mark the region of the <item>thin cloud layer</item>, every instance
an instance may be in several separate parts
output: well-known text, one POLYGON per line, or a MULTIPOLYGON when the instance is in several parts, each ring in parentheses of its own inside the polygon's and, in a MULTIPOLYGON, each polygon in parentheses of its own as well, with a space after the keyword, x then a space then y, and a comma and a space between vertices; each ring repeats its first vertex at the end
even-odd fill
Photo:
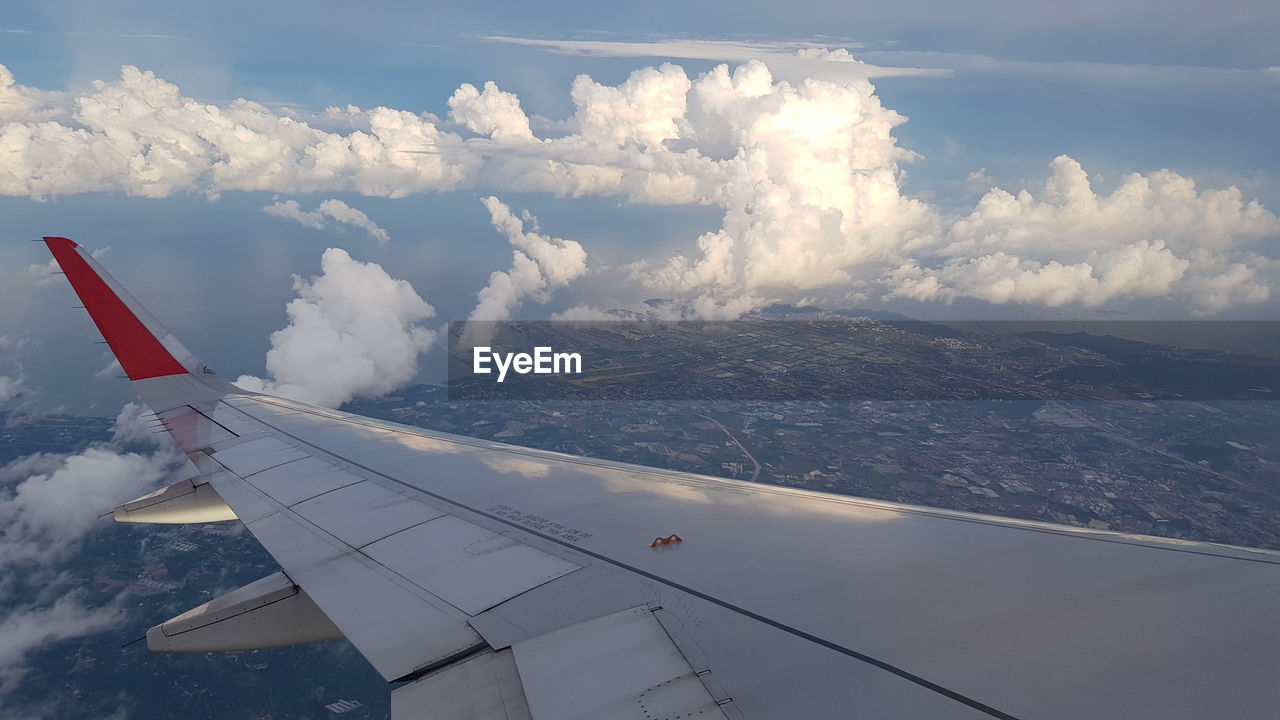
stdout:
POLYGON ((21 377, 8 375, 0 375, 0 407, 6 406, 9 402, 19 396, 25 389, 24 382, 21 377))
MULTIPOLYGON (((769 299, 875 297, 946 303, 968 298, 993 303, 1087 306, 1156 298, 1205 314, 1271 300, 1280 270, 1257 241, 1280 235, 1277 217, 1234 187, 1209 191, 1171 170, 1130 175, 1112 192, 1099 194, 1078 162, 1064 156, 1054 161, 1043 191, 990 189, 971 211, 954 214, 903 193, 904 166, 917 157, 897 145, 893 130, 907 119, 883 105, 860 65, 846 50, 747 43, 518 42, 561 52, 734 60, 692 78, 674 64, 639 69, 614 86, 579 75, 570 88, 575 110, 556 137, 538 137, 517 96, 490 83, 462 86, 448 99, 449 119, 388 108, 337 108, 306 117, 241 100, 222 106, 199 103, 150 73, 126 67, 120 79, 74 96, 25 88, 0 74, 0 150, 15 161, 0 167, 0 193, 37 197, 102 189, 158 197, 175 193, 265 190, 286 193, 342 191, 389 197, 457 189, 615 197, 635 204, 719 206, 723 220, 672 257, 637 257, 626 279, 639 289, 675 298, 672 308, 694 308, 715 317, 748 311, 769 299), (833 66, 859 71, 830 76, 833 66)), ((498 317, 544 289, 546 268, 518 246, 513 267, 492 277, 477 309, 498 317)), ((308 212, 291 199, 269 207, 268 212, 313 226, 339 221, 380 232, 363 213, 331 200, 308 212)))
POLYGON ((608 40, 546 40, 505 36, 488 36, 487 41, 536 47, 559 54, 619 57, 707 60, 741 63, 753 60, 766 62, 777 76, 798 82, 808 79, 844 82, 886 77, 919 76, 947 76, 952 72, 945 68, 875 65, 858 60, 845 48, 832 50, 824 44, 808 42, 752 42, 701 40, 614 41, 608 40))
POLYGON ((409 382, 417 372, 417 358, 432 346, 437 334, 419 324, 435 315, 435 309, 418 295, 407 281, 391 278, 380 265, 354 260, 346 251, 330 247, 322 256, 322 274, 308 280, 294 275, 293 287, 298 296, 287 305, 288 326, 273 333, 266 359, 267 379, 243 375, 235 383, 248 390, 280 395, 323 406, 335 408, 357 396, 376 397, 409 382))
POLYGON ((375 241, 384 246, 390 242, 390 234, 375 223, 363 212, 338 199, 328 199, 321 202, 315 211, 304 211, 298 202, 293 200, 279 201, 262 208, 263 213, 292 221, 314 229, 326 229, 333 223, 348 225, 364 230, 375 241))
POLYGON ((863 53, 866 58, 892 65, 906 64, 920 68, 966 75, 1033 78, 1041 81, 1086 83, 1090 85, 1179 88, 1236 85, 1266 88, 1276 81, 1275 68, 1235 68, 1214 66, 1133 64, 1075 61, 1035 61, 1003 59, 979 54, 894 50, 873 50, 863 53))
POLYGON ((67 595, 46 606, 26 606, 10 612, 0 620, 0 698, 12 692, 27 673, 26 657, 30 653, 45 647, 48 643, 82 636, 112 628, 123 615, 119 607, 90 607, 75 595, 67 595))
POLYGON ((118 606, 90 607, 73 594, 50 601, 39 590, 49 568, 74 554, 93 528, 100 525, 99 515, 109 508, 179 479, 189 466, 168 438, 161 440, 143 421, 143 409, 130 402, 117 415, 112 440, 92 445, 77 453, 27 455, 0 468, 0 596, 6 614, 0 620, 0 697, 13 690, 26 671, 26 655, 50 642, 79 636, 110 627, 120 615, 118 606))

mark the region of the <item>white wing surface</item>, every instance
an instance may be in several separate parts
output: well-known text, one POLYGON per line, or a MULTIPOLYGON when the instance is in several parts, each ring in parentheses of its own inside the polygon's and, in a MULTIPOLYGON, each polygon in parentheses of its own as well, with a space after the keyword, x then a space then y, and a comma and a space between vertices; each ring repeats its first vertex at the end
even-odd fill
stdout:
POLYGON ((280 573, 153 628, 147 641, 154 650, 199 650, 268 646, 345 636, 393 686, 392 716, 452 719, 685 718, 1271 718, 1280 705, 1280 553, 1140 537, 815 493, 588 459, 427 431, 239 390, 214 377, 72 241, 45 239, 137 389, 200 471, 197 477, 117 510, 120 520, 178 522, 239 518, 280 564, 280 573))

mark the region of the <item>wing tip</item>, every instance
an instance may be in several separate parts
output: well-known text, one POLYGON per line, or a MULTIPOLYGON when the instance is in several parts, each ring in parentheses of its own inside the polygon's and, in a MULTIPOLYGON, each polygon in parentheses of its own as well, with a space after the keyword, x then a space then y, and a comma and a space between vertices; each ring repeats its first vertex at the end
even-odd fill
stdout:
POLYGON ((140 316, 149 317, 148 313, 121 289, 117 292, 118 284, 76 243, 65 237, 45 236, 43 240, 109 346, 130 380, 139 380, 168 375, 188 374, 188 370, 165 343, 166 332, 146 325, 140 316))

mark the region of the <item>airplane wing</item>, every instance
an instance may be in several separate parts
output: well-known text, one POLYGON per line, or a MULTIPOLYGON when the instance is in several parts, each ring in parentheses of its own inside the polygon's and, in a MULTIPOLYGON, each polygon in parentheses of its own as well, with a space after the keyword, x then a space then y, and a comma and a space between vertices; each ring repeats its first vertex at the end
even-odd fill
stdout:
POLYGON ((210 372, 76 244, 63 238, 44 239, 140 395, 200 472, 193 478, 116 508, 116 519, 148 523, 240 519, 282 567, 279 572, 152 628, 147 644, 158 651, 238 650, 345 636, 392 686, 393 718, 485 719, 732 718, 1271 718, 1280 712, 1280 553, 1120 534, 816 493, 571 456, 408 427, 237 389, 210 372))

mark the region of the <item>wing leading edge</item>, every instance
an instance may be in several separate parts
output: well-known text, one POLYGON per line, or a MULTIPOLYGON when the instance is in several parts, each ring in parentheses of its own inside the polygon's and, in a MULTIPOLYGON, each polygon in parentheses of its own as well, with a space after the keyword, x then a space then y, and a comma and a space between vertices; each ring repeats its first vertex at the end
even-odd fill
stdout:
MULTIPOLYGON (((45 239, 140 393, 200 471, 188 487, 209 486, 282 566, 284 577, 170 621, 170 630, 247 622, 256 601, 305 620, 317 608, 324 617, 302 625, 298 639, 318 639, 332 622, 387 679, 404 683, 393 692, 393 715, 462 718, 843 717, 1260 717, 1280 706, 1280 553, 1123 535, 798 491, 543 452, 392 424, 240 390, 213 376, 79 247, 62 238, 45 239), (654 548, 649 541, 672 532, 686 542, 654 548)), ((137 513, 196 493, 181 486, 159 500, 128 504, 137 513)))

